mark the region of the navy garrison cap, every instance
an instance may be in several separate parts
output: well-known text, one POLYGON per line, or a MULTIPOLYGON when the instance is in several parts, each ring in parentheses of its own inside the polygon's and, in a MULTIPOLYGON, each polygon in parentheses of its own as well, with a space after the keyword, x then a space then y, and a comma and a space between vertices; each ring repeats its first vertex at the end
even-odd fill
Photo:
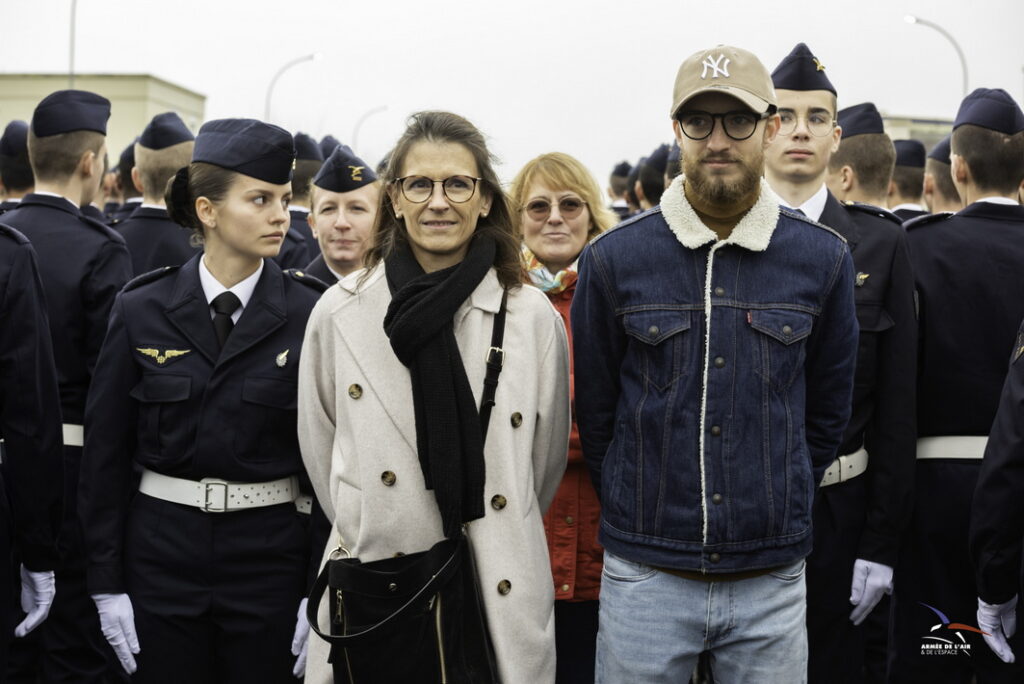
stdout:
POLYGON ((974 125, 1010 135, 1016 134, 1024 129, 1024 113, 1014 99, 1003 89, 978 88, 966 96, 961 104, 953 124, 953 129, 965 124, 974 125))
POLYGON ((856 105, 840 110, 837 115, 838 122, 842 129, 842 135, 843 139, 864 134, 881 134, 885 133, 882 117, 873 103, 868 102, 856 105))
POLYGON ((780 63, 772 73, 771 77, 775 88, 796 91, 805 91, 820 90, 829 91, 835 95, 838 93, 826 74, 824 65, 812 54, 806 44, 800 42, 793 49, 780 63))
POLYGON ((334 150, 340 143, 334 136, 329 134, 322 138, 319 144, 322 154, 323 159, 327 159, 332 154, 334 150))
POLYGON ((135 166, 135 160, 134 147, 136 142, 140 142, 138 137, 121 152, 119 159, 118 166, 119 169, 125 169, 129 170, 135 166))
POLYGON ((153 150, 161 150, 185 142, 193 141, 195 137, 183 122, 179 115, 173 112, 166 112, 157 115, 151 120, 142 133, 137 142, 143 147, 153 150))
POLYGON ((926 152, 924 144, 920 141, 912 139, 907 140, 893 140, 896 152, 896 166, 923 168, 925 164, 926 152))
POLYGON ((338 145, 327 159, 313 180, 313 184, 323 189, 334 192, 348 192, 364 186, 377 180, 377 176, 374 172, 373 168, 360 158, 346 145, 338 145))
POLYGON ((612 176, 627 177, 632 169, 632 166, 626 161, 622 161, 614 167, 611 174, 612 176))
POLYGON ((670 146, 667 144, 660 144, 646 159, 645 164, 654 169, 660 174, 664 175, 669 155, 670 146))
POLYGON ((221 119, 207 122, 201 127, 196 139, 192 161, 208 163, 274 184, 280 185, 290 181, 295 158, 295 151, 292 135, 280 127, 252 119, 221 119))
POLYGON ((50 94, 41 101, 34 110, 31 122, 31 130, 38 137, 46 137, 81 130, 90 130, 106 135, 107 122, 110 115, 110 100, 91 92, 78 90, 61 90, 50 94))
POLYGON ((6 127, 0 139, 0 155, 15 157, 25 153, 27 149, 27 143, 28 125, 25 121, 13 120, 6 127))
POLYGON ((937 143, 928 154, 928 158, 932 159, 945 164, 950 165, 951 163, 950 155, 951 149, 951 133, 937 143))
POLYGON ((324 161, 325 157, 317 141, 307 134, 300 132, 295 134, 294 139, 294 143, 298 160, 324 161))

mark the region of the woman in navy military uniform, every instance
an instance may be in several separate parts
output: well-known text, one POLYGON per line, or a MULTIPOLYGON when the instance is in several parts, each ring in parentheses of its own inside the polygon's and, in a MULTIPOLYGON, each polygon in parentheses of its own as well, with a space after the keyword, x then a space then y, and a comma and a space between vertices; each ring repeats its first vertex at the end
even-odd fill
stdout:
POLYGON ((305 477, 296 436, 297 371, 305 324, 325 285, 301 272, 282 272, 274 262, 288 227, 294 145, 287 131, 254 120, 230 119, 207 122, 198 133, 190 167, 180 170, 168 187, 168 205, 172 219, 200 233, 206 250, 182 266, 153 271, 128 283, 116 300, 88 399, 80 497, 88 554, 88 581, 106 636, 125 669, 141 682, 282 682, 302 673, 307 622, 295 620, 303 599, 311 552, 306 526, 296 513, 300 477, 305 477))

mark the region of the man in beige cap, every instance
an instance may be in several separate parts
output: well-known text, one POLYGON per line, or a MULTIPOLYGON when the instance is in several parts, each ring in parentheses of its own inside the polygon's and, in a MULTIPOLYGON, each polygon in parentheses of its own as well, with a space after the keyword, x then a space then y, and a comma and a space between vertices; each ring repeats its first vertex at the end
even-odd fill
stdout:
POLYGON ((804 560, 811 548, 811 505, 817 484, 834 458, 849 416, 858 331, 854 305, 854 272, 847 244, 834 232, 781 207, 762 177, 765 149, 779 131, 775 94, 768 72, 755 56, 738 48, 720 46, 691 55, 678 70, 670 113, 684 172, 666 188, 660 206, 595 239, 581 257, 573 310, 576 410, 582 445, 603 505, 600 539, 606 548, 596 669, 598 682, 662 683, 688 681, 701 652, 708 652, 717 682, 799 682, 807 679, 804 560))

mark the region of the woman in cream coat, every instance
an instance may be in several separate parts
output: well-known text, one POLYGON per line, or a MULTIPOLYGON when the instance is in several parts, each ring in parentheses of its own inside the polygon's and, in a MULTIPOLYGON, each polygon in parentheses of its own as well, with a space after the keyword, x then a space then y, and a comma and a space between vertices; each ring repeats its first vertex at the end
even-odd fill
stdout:
MULTIPOLYGON (((496 240, 497 250, 469 295, 454 309, 453 330, 475 406, 479 405, 493 323, 511 272, 519 277, 518 246, 512 234, 510 216, 481 136, 470 123, 450 113, 428 112, 415 115, 391 157, 368 270, 352 274, 325 293, 310 318, 300 367, 299 430, 303 457, 322 507, 334 523, 328 550, 342 545, 355 557, 369 561, 425 550, 444 537, 435 491, 427 490, 417 449, 418 437, 410 370, 396 355, 383 322, 393 300, 394 252, 408 251, 427 275, 475 259, 482 240, 496 240), (474 185, 471 199, 465 199, 466 183, 474 185)), ((502 681, 552 683, 555 672, 552 583, 542 518, 556 491, 565 466, 569 421, 567 343, 562 321, 540 290, 514 283, 509 290, 503 347, 505 356, 483 455, 485 469, 482 514, 467 526, 477 564, 485 610, 502 681)), ((310 643, 306 682, 330 682, 329 645, 314 636, 310 643)), ((320 626, 327 626, 326 601, 321 606, 320 626)))

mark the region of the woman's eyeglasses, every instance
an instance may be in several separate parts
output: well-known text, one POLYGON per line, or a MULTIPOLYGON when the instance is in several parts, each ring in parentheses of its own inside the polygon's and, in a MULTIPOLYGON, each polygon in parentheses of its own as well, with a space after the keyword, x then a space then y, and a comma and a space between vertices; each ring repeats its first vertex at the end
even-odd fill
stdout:
MULTIPOLYGON (((566 197, 558 200, 558 208, 561 218, 566 219, 573 219, 580 215, 586 204, 584 200, 574 197, 566 197)), ((546 221, 550 215, 552 205, 549 201, 541 199, 537 199, 529 202, 525 207, 528 216, 532 219, 538 221, 546 221)))
POLYGON ((464 203, 468 201, 474 196, 477 183, 483 179, 460 175, 456 175, 443 179, 431 179, 424 176, 410 176, 399 178, 394 181, 400 188, 402 193, 407 200, 414 203, 422 203, 427 201, 431 195, 435 184, 441 184, 444 195, 451 203, 464 203))

